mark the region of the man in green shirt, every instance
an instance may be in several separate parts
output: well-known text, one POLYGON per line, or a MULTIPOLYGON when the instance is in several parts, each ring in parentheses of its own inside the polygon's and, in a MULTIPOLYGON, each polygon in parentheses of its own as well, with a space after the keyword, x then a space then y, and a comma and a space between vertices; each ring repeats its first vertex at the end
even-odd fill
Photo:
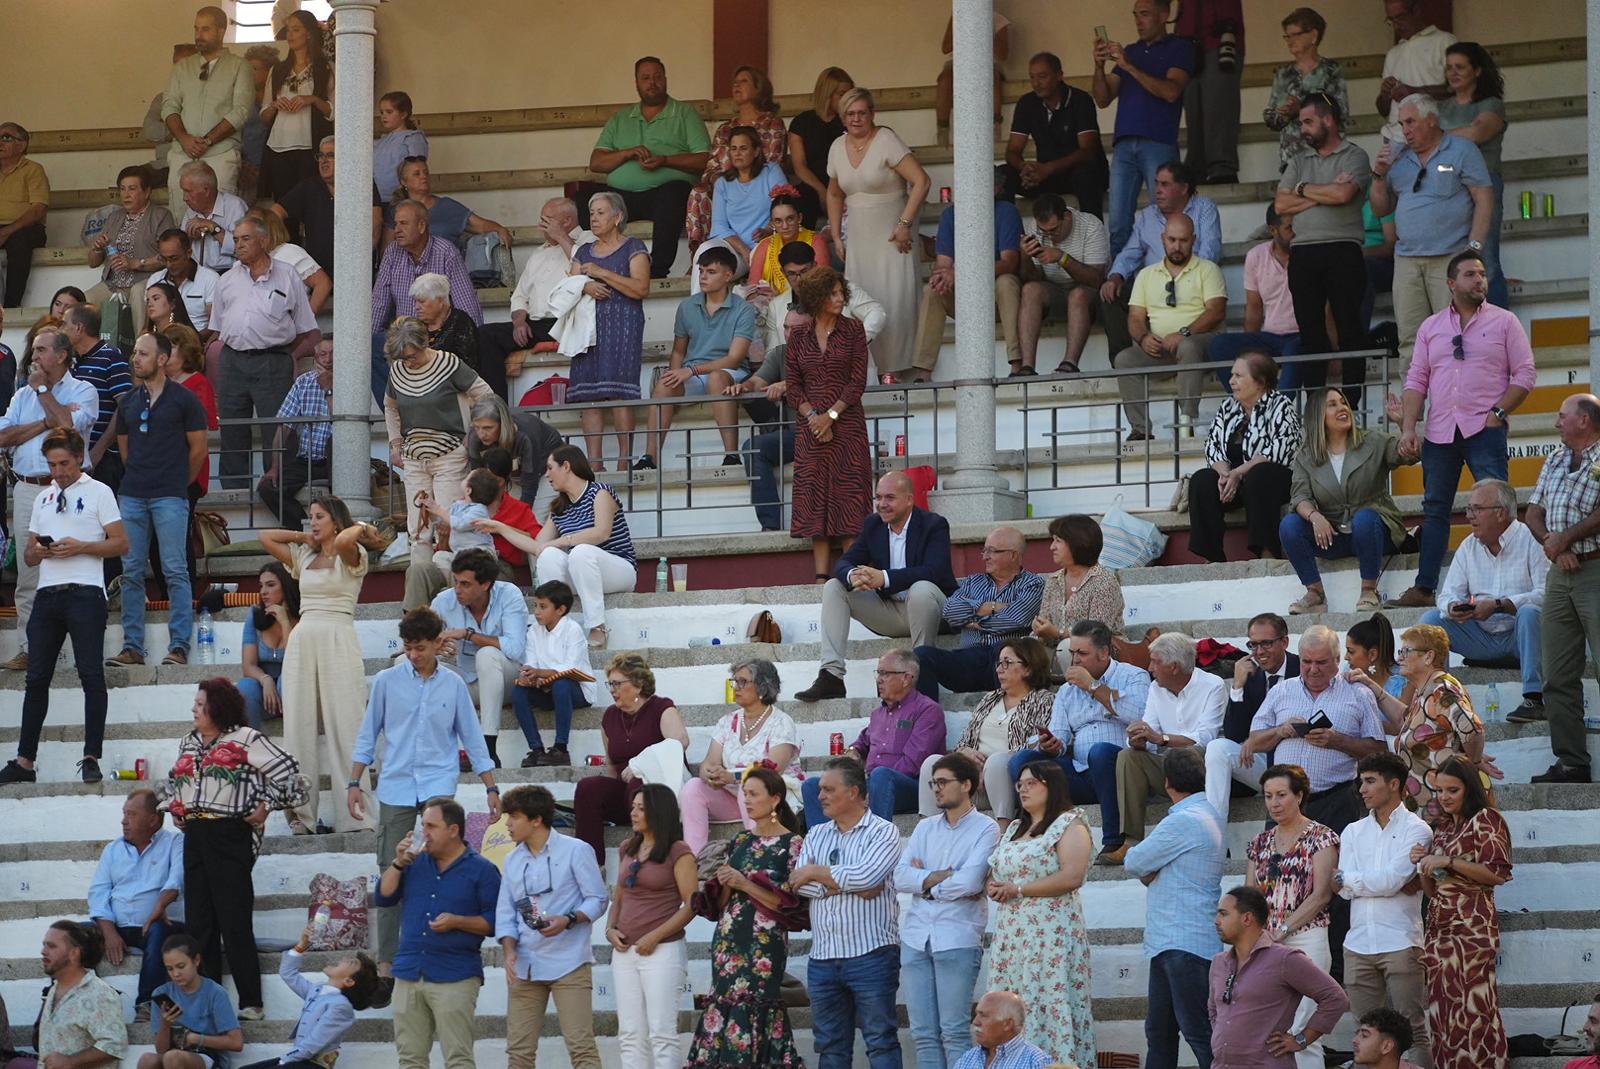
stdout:
POLYGON ((588 201, 592 194, 609 189, 622 195, 629 217, 652 219, 652 278, 668 277, 677 254, 690 190, 701 177, 709 156, 710 143, 704 120, 693 106, 668 97, 665 64, 658 58, 649 55, 635 62, 635 79, 639 103, 612 114, 591 153, 590 170, 609 176, 606 183, 580 183, 577 195, 581 227, 588 228, 588 201))

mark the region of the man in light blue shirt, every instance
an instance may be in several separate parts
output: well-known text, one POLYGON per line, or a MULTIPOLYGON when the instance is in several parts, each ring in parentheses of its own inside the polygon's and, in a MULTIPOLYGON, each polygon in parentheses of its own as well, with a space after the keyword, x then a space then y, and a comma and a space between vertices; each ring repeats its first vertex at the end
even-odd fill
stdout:
POLYGON ((507 1011, 507 1056, 513 1064, 533 1064, 550 996, 555 995, 557 1014, 573 1069, 600 1069, 601 1063, 593 1035, 591 926, 608 908, 608 890, 592 849, 585 843, 552 831, 556 802, 543 786, 520 786, 509 792, 504 802, 508 832, 517 845, 505 859, 495 920, 495 936, 504 949, 506 974, 516 979, 509 984, 507 1011))
POLYGON ((1112 659, 1113 635, 1106 623, 1085 619, 1073 627, 1067 640, 1072 666, 1067 672, 1064 685, 1057 691, 1049 725, 1030 748, 1015 752, 1008 765, 1013 784, 1026 764, 1042 759, 1054 759, 1067 775, 1072 798, 1075 804, 1100 803, 1102 818, 1102 854, 1111 852, 1123 844, 1116 786, 1116 767, 1119 753, 1126 747, 1128 724, 1143 719, 1151 678, 1144 670, 1112 659))
POLYGON ((1211 1028, 1208 1008, 1210 961, 1222 949, 1212 919, 1219 898, 1225 851, 1225 822, 1204 797, 1205 776, 1204 747, 1192 746, 1171 750, 1164 763, 1165 789, 1174 806, 1147 838, 1127 850, 1124 868, 1147 886, 1144 952, 1149 964, 1146 1068, 1176 1069, 1180 1031, 1202 1069, 1211 1065, 1211 1028))
POLYGON ((451 562, 453 588, 439 592, 430 607, 445 621, 443 663, 466 682, 477 707, 481 732, 495 768, 501 767, 496 746, 506 698, 518 675, 525 651, 529 619, 526 601, 516 584, 500 579, 501 565, 496 555, 484 548, 462 550, 451 562))
MULTIPOLYGON (((414 828, 427 798, 454 796, 459 773, 458 751, 463 749, 486 787, 491 820, 499 815, 499 795, 493 774, 494 764, 484 744, 466 683, 456 673, 439 670, 445 622, 432 609, 420 608, 407 613, 398 625, 404 659, 374 676, 368 708, 357 737, 347 790, 349 811, 358 820, 366 820, 366 803, 362 787, 364 771, 374 762, 380 734, 384 740, 383 768, 376 794, 380 808, 376 848, 379 866, 388 866, 400 841, 414 828)), ((381 974, 387 979, 398 947, 400 918, 394 908, 377 909, 378 959, 381 974)), ((387 1005, 388 984, 376 1006, 387 1005)))
POLYGON ((988 908, 985 892, 990 857, 1000 837, 996 821, 977 811, 972 802, 981 778, 970 758, 954 752, 933 763, 930 782, 940 813, 919 822, 894 872, 895 891, 911 896, 901 920, 901 975, 919 1069, 948 1069, 969 1047, 968 1017, 981 964, 988 908))
POLYGON ((114 966, 120 965, 130 946, 142 954, 134 1018, 148 1020, 153 990, 168 979, 160 947, 167 936, 182 930, 178 905, 184 881, 183 836, 179 831, 163 828, 163 814, 158 810, 156 792, 143 788, 131 792, 122 807, 122 837, 108 843, 102 852, 88 891, 89 915, 104 936, 107 960, 114 966))
POLYGON ((1052 1057, 1040 1048, 1027 1042, 1022 1035, 1025 1023, 1026 1007, 1022 999, 1014 992, 997 990, 986 993, 974 1008, 971 1021, 971 1038, 976 1044, 951 1063, 954 1069, 1043 1069, 1055 1061, 1052 1057))

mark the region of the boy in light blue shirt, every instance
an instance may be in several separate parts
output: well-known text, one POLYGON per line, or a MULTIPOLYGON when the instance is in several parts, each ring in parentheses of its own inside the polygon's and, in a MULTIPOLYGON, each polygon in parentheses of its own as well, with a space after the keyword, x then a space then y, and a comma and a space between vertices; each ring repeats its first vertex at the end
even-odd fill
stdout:
POLYGON ((338 1055, 341 1041, 355 1023, 357 1010, 368 1009, 380 983, 376 963, 366 954, 358 953, 344 957, 324 968, 324 983, 317 984, 301 975, 301 959, 310 946, 312 931, 307 925, 296 945, 282 955, 279 977, 304 1003, 292 1037, 290 1050, 278 1058, 254 1063, 242 1069, 330 1069, 338 1055))

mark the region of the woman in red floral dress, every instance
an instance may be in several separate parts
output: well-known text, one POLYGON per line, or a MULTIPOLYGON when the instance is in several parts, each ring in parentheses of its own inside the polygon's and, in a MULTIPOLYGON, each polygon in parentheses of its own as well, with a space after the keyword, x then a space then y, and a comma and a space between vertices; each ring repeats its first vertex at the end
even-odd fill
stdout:
POLYGON ((175 826, 184 832, 185 902, 188 931, 201 944, 206 975, 220 982, 223 947, 237 988, 241 1020, 260 1020, 263 1003, 257 950, 253 929, 254 890, 251 873, 268 811, 305 803, 309 786, 294 757, 246 724, 245 699, 228 679, 218 678, 200 682, 192 710, 194 730, 181 740, 177 760, 160 792, 160 807, 171 814, 175 826))
POLYGON ((1489 801, 1476 766, 1466 758, 1455 755, 1427 774, 1442 814, 1435 826, 1432 847, 1415 846, 1413 853, 1429 902, 1423 960, 1428 982, 1428 1025, 1435 1069, 1505 1069, 1508 1063, 1508 1045, 1498 1002, 1496 963, 1500 940, 1494 888, 1512 879, 1509 826, 1489 801))
POLYGON ((823 583, 830 577, 829 560, 833 543, 857 535, 867 516, 872 494, 872 459, 862 401, 867 375, 868 348, 862 324, 842 314, 849 297, 849 283, 833 268, 817 266, 806 273, 794 286, 794 306, 812 320, 810 326, 792 330, 786 356, 787 401, 797 416, 791 536, 812 538, 816 578, 823 583))

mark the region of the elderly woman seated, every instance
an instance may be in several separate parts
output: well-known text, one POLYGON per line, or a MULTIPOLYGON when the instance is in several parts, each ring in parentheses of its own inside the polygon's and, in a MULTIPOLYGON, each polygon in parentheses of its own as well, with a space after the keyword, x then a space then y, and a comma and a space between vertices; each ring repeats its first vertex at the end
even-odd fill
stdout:
MULTIPOLYGON (((1389 473, 1397 467, 1416 462, 1401 455, 1397 438, 1381 430, 1356 428, 1349 399, 1340 388, 1331 387, 1311 393, 1306 406, 1305 440, 1294 460, 1289 514, 1281 521, 1279 535, 1285 553, 1306 589, 1304 597, 1289 606, 1289 614, 1324 613, 1329 607, 1315 559, 1356 556, 1360 563, 1361 593, 1354 610, 1371 613, 1381 607, 1377 588, 1385 557, 1399 548, 1407 537, 1402 518, 1389 490, 1389 473)), ((1390 417, 1399 420, 1398 401, 1391 396, 1390 417)))
POLYGON ((504 390, 503 367, 499 384, 493 382, 478 365, 478 339, 476 326, 468 312, 452 306, 449 279, 440 273, 425 273, 416 278, 409 291, 415 305, 415 314, 427 329, 429 346, 437 351, 452 353, 463 363, 479 373, 492 388, 504 390))
POLYGON ((1249 350, 1234 360, 1229 381, 1230 396, 1218 409, 1205 446, 1206 465, 1189 478, 1190 551, 1208 562, 1222 562, 1228 559, 1223 545, 1225 512, 1245 508, 1249 549, 1260 557, 1276 558, 1281 552, 1278 531, 1282 510, 1290 496, 1293 458, 1303 439, 1301 418, 1292 397, 1277 390, 1280 370, 1270 354, 1249 350))
POLYGON ((1114 634, 1122 634, 1125 604, 1116 572, 1098 566, 1103 546, 1103 531, 1093 517, 1081 514, 1071 514, 1054 519, 1049 526, 1051 556, 1058 569, 1047 577, 1038 615, 1031 625, 1033 635, 1050 647, 1060 649, 1058 656, 1063 672, 1071 667, 1071 658, 1063 643, 1075 625, 1084 619, 1104 622, 1114 634))

